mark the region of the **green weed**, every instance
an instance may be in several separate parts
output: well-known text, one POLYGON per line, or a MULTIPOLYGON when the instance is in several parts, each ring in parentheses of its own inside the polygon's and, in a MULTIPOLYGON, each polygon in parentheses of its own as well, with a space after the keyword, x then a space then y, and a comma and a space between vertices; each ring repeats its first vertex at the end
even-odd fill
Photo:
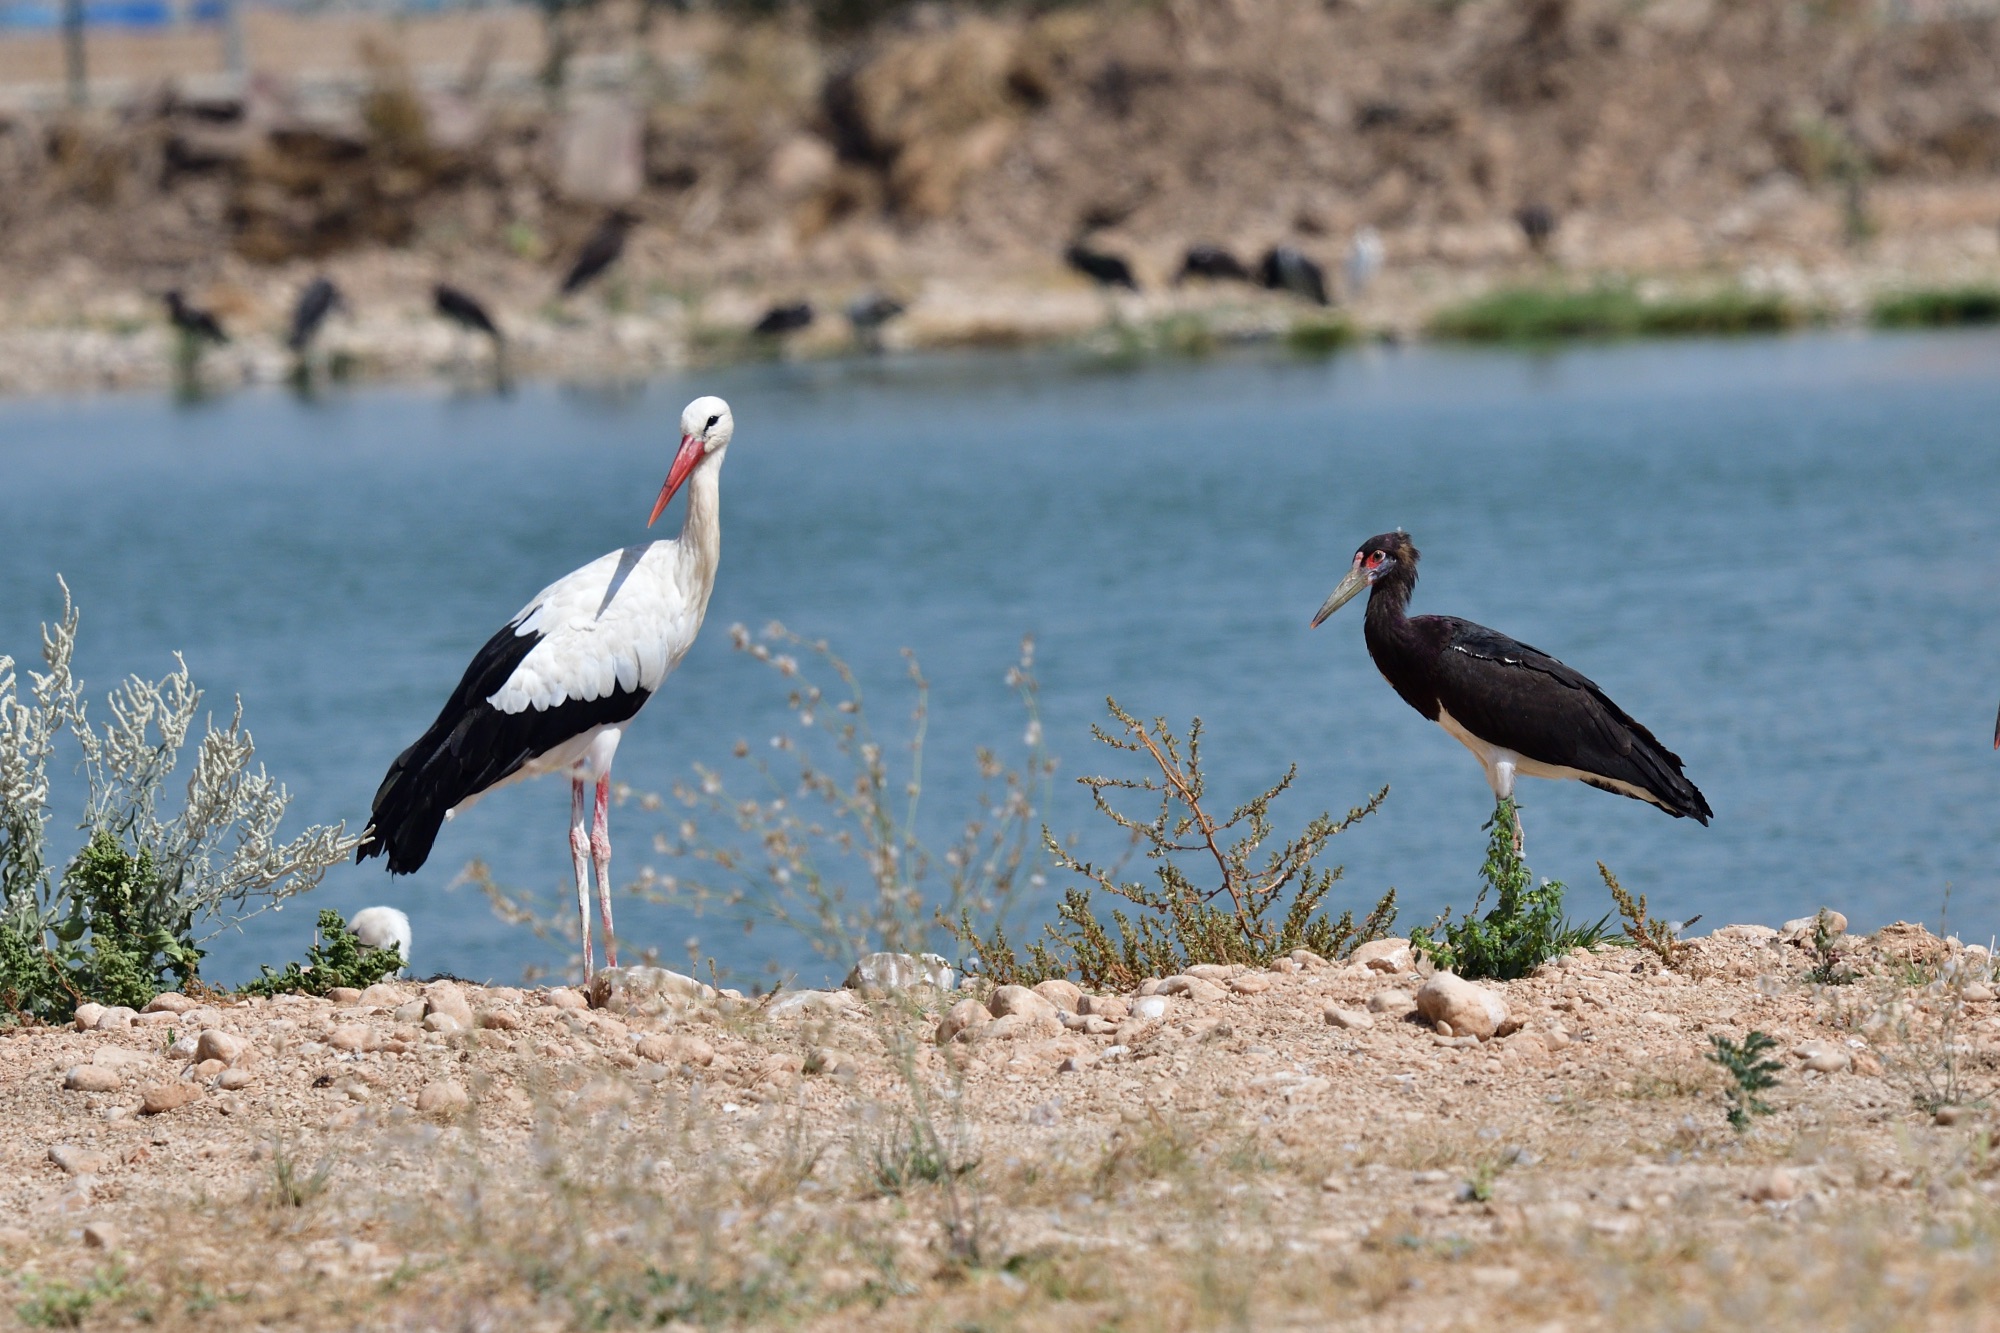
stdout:
POLYGON ((1740 334, 1783 331, 1811 322, 1809 315, 1782 296, 1727 289, 1706 295, 1648 301, 1623 285, 1602 285, 1582 291, 1554 291, 1537 287, 1502 290, 1442 311, 1431 320, 1429 331, 1435 337, 1468 341, 1539 342, 1587 338, 1740 334))
POLYGON ((1780 1065, 1765 1054, 1776 1047, 1775 1040, 1763 1032, 1752 1030, 1739 1043, 1719 1034, 1711 1034, 1710 1039, 1714 1048, 1707 1058, 1724 1069, 1731 1081, 1724 1093, 1728 1101, 1727 1123, 1740 1132, 1748 1128, 1753 1117, 1770 1113, 1772 1108, 1756 1094, 1777 1085, 1780 1065))
POLYGON ((1608 914, 1595 923, 1582 926, 1569 921, 1563 913, 1564 884, 1549 879, 1534 887, 1532 873, 1516 849, 1517 813, 1512 799, 1501 799, 1484 827, 1489 833, 1488 852, 1480 873, 1483 883, 1478 897, 1462 919, 1453 923, 1449 906, 1432 926, 1412 929, 1411 947, 1429 956, 1434 965, 1468 978, 1514 979, 1525 976, 1544 961, 1577 948, 1595 946, 1605 938, 1608 914), (1483 919, 1475 915, 1491 893, 1497 903, 1483 919))
POLYGON ((260 965, 260 976, 241 987, 241 993, 265 997, 290 993, 324 996, 337 987, 364 989, 397 972, 405 964, 397 947, 378 949, 365 946, 349 931, 344 919, 337 911, 323 910, 319 913, 315 941, 309 948, 304 963, 289 962, 282 972, 273 972, 268 966, 260 965))
POLYGON ((1870 311, 1870 323, 1883 328, 1939 327, 2000 322, 2000 288, 1984 286, 1966 286, 1956 288, 1911 290, 1884 296, 1876 301, 1870 311))

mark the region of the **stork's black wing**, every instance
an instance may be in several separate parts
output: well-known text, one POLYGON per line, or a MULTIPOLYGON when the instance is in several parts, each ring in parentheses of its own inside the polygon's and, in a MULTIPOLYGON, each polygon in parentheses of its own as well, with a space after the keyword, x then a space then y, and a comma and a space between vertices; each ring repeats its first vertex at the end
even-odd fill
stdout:
POLYGON ((1569 768, 1611 782, 1628 784, 1649 793, 1669 813, 1707 823, 1713 812, 1700 791, 1684 776, 1681 759, 1607 697, 1593 681, 1549 655, 1485 627, 1450 617, 1423 617, 1449 626, 1449 637, 1433 668, 1438 703, 1476 737, 1542 763, 1569 768))
POLYGON ((356 851, 356 862, 383 853, 393 874, 413 873, 425 863, 448 811, 462 802, 516 775, 530 761, 593 728, 628 721, 650 697, 646 689, 622 689, 593 700, 570 700, 552 707, 503 712, 487 701, 502 688, 543 636, 517 633, 512 622, 481 647, 431 727, 393 762, 374 797, 369 829, 356 851))

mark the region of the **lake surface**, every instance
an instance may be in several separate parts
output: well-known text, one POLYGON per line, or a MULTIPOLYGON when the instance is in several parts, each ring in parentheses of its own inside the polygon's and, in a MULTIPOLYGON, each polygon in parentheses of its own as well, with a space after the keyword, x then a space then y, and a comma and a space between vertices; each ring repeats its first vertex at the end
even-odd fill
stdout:
MULTIPOLYGON (((1246 356, 1118 369, 1051 355, 733 368, 618 392, 529 387, 506 399, 374 388, 303 404, 273 391, 185 407, 147 396, 0 405, 0 650, 30 661, 65 574, 84 613, 79 669, 95 697, 128 672, 163 675, 180 649, 218 710, 240 692, 263 759, 296 795, 292 819, 362 822, 386 763, 428 723, 476 647, 544 583, 606 550, 637 539, 675 443, 678 408, 698 391, 728 396, 740 425, 724 476, 724 563, 703 639, 626 737, 619 777, 655 791, 783 726, 782 682, 729 647, 728 625, 781 620, 850 657, 873 691, 878 730, 902 735, 901 647, 915 650, 935 688, 924 801, 940 835, 970 805, 976 744, 1018 750, 1023 716, 1002 679, 1023 632, 1036 635, 1047 739, 1062 765, 1050 823, 1106 847, 1075 774, 1135 770, 1088 738, 1108 693, 1139 714, 1205 718, 1213 793, 1226 805, 1297 761, 1297 789, 1276 808, 1281 831, 1391 785, 1384 809, 1334 843, 1357 908, 1396 885, 1410 925, 1473 897, 1491 800, 1475 760, 1396 698, 1366 658, 1358 602, 1315 632, 1305 624, 1363 537, 1401 524, 1425 555, 1414 611, 1457 614, 1501 629, 1577 665, 1680 754, 1717 813, 1710 829, 1576 784, 1525 783, 1528 852, 1537 872, 1569 881, 1574 912, 1607 910, 1593 867, 1601 857, 1666 916, 1775 923, 1830 903, 1863 928, 1920 919, 1983 940, 2000 930, 2000 760, 1991 743, 2000 667, 2000 337, 1824 334, 1791 339, 1624 345, 1556 351, 1373 350, 1322 362, 1246 356)), ((486 858, 505 882, 565 893, 567 787, 548 779, 503 790, 448 827, 423 873, 391 881, 378 862, 335 869, 317 895, 212 943, 212 973, 231 982, 304 949, 315 906, 402 905, 415 921, 417 969, 508 980, 565 952, 493 917, 476 891, 448 888, 469 858, 486 858)), ((814 982, 830 970, 790 934, 626 904, 620 934, 678 960, 691 933, 725 970, 753 978, 774 964, 814 982)), ((630 803, 613 816, 620 871, 685 869, 650 852, 667 819, 630 803)), ((62 826, 82 800, 66 762, 54 808, 62 826)))

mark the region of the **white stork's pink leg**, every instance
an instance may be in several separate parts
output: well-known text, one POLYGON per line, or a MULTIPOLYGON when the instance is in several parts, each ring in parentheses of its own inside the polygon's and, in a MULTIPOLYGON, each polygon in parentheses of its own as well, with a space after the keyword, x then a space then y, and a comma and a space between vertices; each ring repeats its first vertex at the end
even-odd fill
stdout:
POLYGON ((589 903, 589 889, 591 841, 586 820, 585 793, 587 784, 580 778, 572 778, 572 820, 570 839, 578 899, 584 980, 588 982, 593 976, 594 960, 589 903))
POLYGON ((610 781, 608 775, 599 777, 596 784, 591 848, 597 882, 598 899, 603 926, 607 967, 618 967, 612 913, 610 870, 611 847, 608 831, 608 802, 610 781))

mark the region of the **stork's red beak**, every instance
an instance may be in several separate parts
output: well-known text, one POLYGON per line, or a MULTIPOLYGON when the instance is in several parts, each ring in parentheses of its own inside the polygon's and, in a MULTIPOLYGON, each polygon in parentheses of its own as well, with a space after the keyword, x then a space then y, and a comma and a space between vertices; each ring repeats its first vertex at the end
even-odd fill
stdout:
POLYGON ((667 507, 674 495, 706 455, 700 438, 692 435, 684 435, 668 475, 647 523, 649 528, 667 507))

